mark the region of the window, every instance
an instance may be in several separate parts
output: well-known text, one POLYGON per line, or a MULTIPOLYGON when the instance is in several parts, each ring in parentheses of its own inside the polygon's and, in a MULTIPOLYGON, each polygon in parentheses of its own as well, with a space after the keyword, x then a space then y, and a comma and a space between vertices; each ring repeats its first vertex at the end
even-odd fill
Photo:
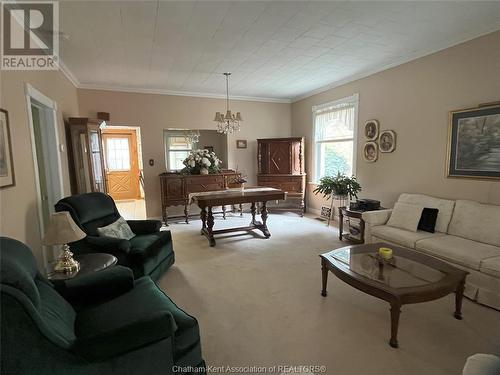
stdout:
MULTIPOLYGON (((129 142, 128 138, 107 138, 106 142, 107 158, 107 163, 109 171, 129 171, 131 168, 130 161, 130 157, 129 142)), ((94 151, 95 144, 91 144, 92 151, 94 151)))
POLYGON ((358 94, 352 96, 335 102, 329 103, 319 106, 313 107, 314 134, 315 150, 315 175, 316 183, 321 178, 328 175, 336 175, 340 173, 350 176, 355 173, 355 142, 357 123, 358 94))
POLYGON ((186 138, 178 132, 170 131, 165 130, 164 133, 164 137, 166 156, 166 162, 167 170, 172 171, 176 171, 180 170, 184 168, 183 161, 188 157, 190 153, 194 148, 194 144, 189 142, 186 138))

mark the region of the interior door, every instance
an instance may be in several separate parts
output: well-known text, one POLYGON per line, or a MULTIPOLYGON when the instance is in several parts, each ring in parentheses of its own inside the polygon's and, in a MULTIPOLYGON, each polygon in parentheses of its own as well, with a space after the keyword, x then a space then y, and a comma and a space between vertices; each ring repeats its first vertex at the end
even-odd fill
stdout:
POLYGON ((136 132, 133 130, 121 130, 103 130, 102 135, 104 146, 105 155, 106 177, 108 192, 115 200, 132 199, 140 199, 139 181, 140 177, 138 161, 136 132))

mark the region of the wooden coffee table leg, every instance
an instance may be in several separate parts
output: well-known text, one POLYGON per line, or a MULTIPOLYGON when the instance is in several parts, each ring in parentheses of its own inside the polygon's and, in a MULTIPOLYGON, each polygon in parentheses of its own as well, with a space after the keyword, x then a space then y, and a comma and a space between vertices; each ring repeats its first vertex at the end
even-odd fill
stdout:
POLYGON ((204 231, 206 230, 206 226, 207 216, 206 208, 202 208, 201 211, 200 216, 202 223, 201 235, 204 235, 204 231))
POLYGON ((262 230, 266 238, 269 238, 271 235, 267 227, 268 210, 267 209, 267 202, 262 202, 261 210, 262 226, 262 230))
POLYGON ((390 346, 394 348, 398 348, 398 342, 397 338, 399 321, 401 305, 400 303, 395 301, 391 303, 390 314, 391 312, 391 331, 390 346))
POLYGON ((462 318, 462 314, 461 311, 462 307, 463 295, 465 287, 465 277, 459 284, 455 292, 455 308, 454 317, 459 320, 463 319, 462 318))
POLYGON ((216 242, 213 233, 214 219, 213 215, 212 208, 210 205, 208 208, 207 228, 207 232, 210 245, 212 247, 216 245, 216 242))
POLYGON ((326 268, 325 260, 323 259, 321 260, 322 280, 322 289, 321 294, 324 298, 325 297, 327 296, 327 289, 328 271, 329 271, 327 267, 326 268))

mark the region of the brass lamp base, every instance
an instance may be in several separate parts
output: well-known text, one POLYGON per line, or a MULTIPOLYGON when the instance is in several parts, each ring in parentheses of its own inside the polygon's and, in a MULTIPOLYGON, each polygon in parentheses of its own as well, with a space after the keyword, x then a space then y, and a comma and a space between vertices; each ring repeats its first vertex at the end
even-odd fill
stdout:
POLYGON ((68 244, 63 244, 62 251, 54 267, 54 272, 63 273, 71 273, 79 271, 80 267, 80 263, 73 258, 73 254, 70 250, 68 244))

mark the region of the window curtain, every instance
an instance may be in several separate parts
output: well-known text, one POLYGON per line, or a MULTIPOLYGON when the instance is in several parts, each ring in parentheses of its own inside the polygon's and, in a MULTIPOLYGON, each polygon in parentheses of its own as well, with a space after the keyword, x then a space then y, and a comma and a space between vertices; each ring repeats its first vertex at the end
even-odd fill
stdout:
POLYGON ((315 111, 314 121, 315 123, 315 141, 336 140, 353 138, 354 134, 354 130, 355 108, 354 104, 346 103, 315 111))

